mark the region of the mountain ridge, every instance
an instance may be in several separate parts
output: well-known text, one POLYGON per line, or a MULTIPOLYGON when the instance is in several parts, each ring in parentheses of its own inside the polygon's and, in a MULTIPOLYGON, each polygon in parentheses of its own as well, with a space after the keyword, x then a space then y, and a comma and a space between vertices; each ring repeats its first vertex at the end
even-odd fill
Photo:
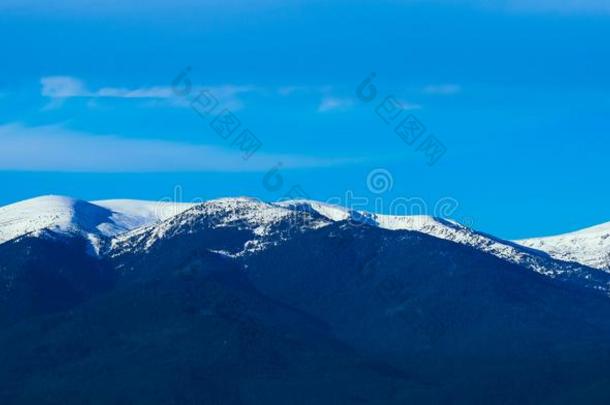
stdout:
POLYGON ((610 271, 610 222, 563 234, 546 237, 521 239, 515 242, 528 247, 546 252, 551 256, 560 260, 573 261, 585 264, 591 267, 606 271, 610 271))
MULTIPOLYGON (((113 236, 102 236, 98 225, 108 223, 125 202, 103 202, 107 207, 94 206, 93 221, 76 220, 81 205, 68 200, 68 215, 61 215, 60 224, 79 224, 104 238, 98 255, 87 254, 88 232, 53 227, 0 243, 0 346, 9 349, 0 351, 0 399, 3 403, 61 402, 65 403, 106 402, 230 403, 246 404, 282 402, 287 403, 451 403, 457 398, 469 403, 534 403, 563 396, 601 402, 610 397, 607 383, 610 367, 610 301, 605 289, 608 273, 552 259, 549 255, 472 230, 446 219, 425 217, 391 217, 342 209, 315 202, 266 203, 252 198, 230 198, 205 202, 113 236), (527 265, 538 264, 552 272, 536 271, 527 265), (515 250, 523 260, 500 252, 515 250)), ((130 201, 123 214, 150 218, 145 203, 130 201)))
MULTIPOLYGON (((43 196, 13 204, 0 208, 0 243, 22 235, 36 234, 45 228, 66 235, 79 235, 88 240, 91 254, 115 256, 131 249, 147 250, 162 238, 187 232, 203 220, 211 227, 239 226, 252 232, 240 249, 237 245, 230 251, 218 252, 229 255, 242 255, 288 239, 292 232, 318 228, 337 222, 346 222, 353 226, 373 226, 388 231, 413 231, 473 248, 524 267, 549 277, 577 281, 595 289, 610 292, 610 273, 602 273, 605 267, 592 265, 591 261, 564 252, 558 253, 532 241, 509 241, 466 227, 453 220, 422 215, 410 216, 387 215, 361 211, 310 200, 293 200, 270 203, 248 197, 236 197, 215 199, 198 204, 128 200, 105 200, 88 202, 60 196, 43 196)), ((610 256, 610 237, 608 237, 608 252, 610 256)))

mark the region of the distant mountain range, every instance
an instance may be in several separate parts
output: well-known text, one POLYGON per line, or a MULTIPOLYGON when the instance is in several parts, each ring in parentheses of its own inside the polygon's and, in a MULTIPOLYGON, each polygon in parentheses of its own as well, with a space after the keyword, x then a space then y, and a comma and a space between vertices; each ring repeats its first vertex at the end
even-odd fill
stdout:
POLYGON ((512 242, 481 233, 450 220, 423 216, 386 216, 304 200, 268 203, 248 198, 229 198, 194 204, 118 200, 86 202, 65 197, 44 196, 0 208, 0 348, 0 403, 424 403, 461 402, 536 403, 610 400, 610 224, 563 236, 512 242))

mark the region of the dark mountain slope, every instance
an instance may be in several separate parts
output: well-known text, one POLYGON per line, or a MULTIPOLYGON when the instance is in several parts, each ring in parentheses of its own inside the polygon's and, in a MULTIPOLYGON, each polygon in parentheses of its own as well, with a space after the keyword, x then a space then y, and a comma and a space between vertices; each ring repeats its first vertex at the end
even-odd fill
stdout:
MULTIPOLYGON (((261 292, 328 322, 337 337, 355 347, 419 377, 438 381, 449 397, 456 395, 473 400, 491 398, 501 402, 541 400, 600 381, 610 370, 610 306, 607 297, 561 283, 466 247, 412 232, 387 232, 371 227, 354 228, 344 224, 337 224, 298 236, 284 243, 241 260, 247 275, 261 292)), ((592 397, 608 395, 609 389, 588 392, 592 397)))
MULTIPOLYGON (((447 400, 455 396, 472 401, 492 400, 509 403, 535 402, 573 392, 587 394, 591 400, 607 397, 610 389, 600 389, 602 380, 610 371, 610 303, 606 297, 593 291, 549 278, 466 246, 438 239, 416 232, 386 230, 364 225, 354 227, 346 223, 334 223, 321 228, 292 232, 291 237, 270 243, 263 249, 245 253, 225 260, 241 271, 261 293, 280 303, 297 309, 326 323, 335 337, 363 353, 432 385, 434 393, 447 400)), ((207 248, 230 252, 240 251, 236 240, 246 241, 249 234, 247 224, 234 227, 223 226, 218 232, 214 227, 192 227, 188 231, 158 239, 145 254, 119 256, 116 264, 126 280, 155 277, 203 254, 207 248)), ((291 225, 278 223, 277 230, 291 225)))
POLYGON ((243 200, 199 207, 161 224, 120 238, 103 261, 86 255, 83 241, 48 238, 39 241, 26 238, 0 247, 4 290, 5 325, 21 321, 0 330, 1 403, 220 403, 536 403, 578 398, 590 403, 610 401, 610 299, 599 292, 568 282, 552 279, 474 248, 410 231, 391 231, 370 225, 327 221, 309 213, 305 219, 287 214, 285 210, 243 200))
POLYGON ((256 292, 242 276, 228 265, 208 254, 186 263, 182 268, 169 270, 164 276, 143 282, 134 281, 101 295, 72 311, 27 321, 0 331, 0 347, 12 349, 0 352, 0 403, 91 404, 125 403, 230 404, 287 403, 302 404, 345 403, 402 403, 409 400, 431 400, 434 393, 427 386, 380 362, 367 359, 330 336, 324 324, 300 312, 270 300, 256 292))
POLYGON ((16 321, 26 317, 66 310, 100 292, 108 290, 114 284, 115 274, 108 266, 106 262, 93 257, 87 253, 87 241, 79 237, 67 237, 48 231, 39 237, 27 236, 0 245, 0 325, 16 321))

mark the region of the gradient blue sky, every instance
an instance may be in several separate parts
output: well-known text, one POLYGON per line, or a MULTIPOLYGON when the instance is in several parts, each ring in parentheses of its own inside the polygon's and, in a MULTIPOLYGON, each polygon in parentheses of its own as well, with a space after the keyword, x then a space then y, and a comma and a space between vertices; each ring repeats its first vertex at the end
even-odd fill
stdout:
POLYGON ((604 1, 510 0, 494 2, 474 0, 429 2, 404 0, 352 1, 148 1, 145 7, 134 1, 62 0, 41 4, 32 0, 6 0, 0 3, 0 174, 0 205, 50 192, 88 199, 125 198, 159 199, 173 196, 175 187, 180 185, 182 201, 249 194, 269 201, 281 198, 294 185, 300 185, 312 199, 326 200, 347 194, 375 199, 367 187, 367 173, 381 167, 391 172, 394 186, 383 195, 385 202, 400 196, 422 198, 431 206, 445 196, 460 202, 455 218, 507 239, 561 233, 610 220, 610 192, 608 188, 610 129, 610 5, 604 1), (188 101, 173 94, 170 83, 187 66, 192 68, 190 79, 196 89, 206 87, 264 143, 253 158, 245 162, 231 142, 221 138, 190 107, 188 101), (375 107, 386 96, 395 95, 449 150, 438 163, 430 168, 424 155, 402 141, 375 113, 375 107), (373 71, 379 99, 367 104, 355 97, 356 86, 373 71), (266 190, 261 179, 280 160, 283 185, 279 190, 266 190))

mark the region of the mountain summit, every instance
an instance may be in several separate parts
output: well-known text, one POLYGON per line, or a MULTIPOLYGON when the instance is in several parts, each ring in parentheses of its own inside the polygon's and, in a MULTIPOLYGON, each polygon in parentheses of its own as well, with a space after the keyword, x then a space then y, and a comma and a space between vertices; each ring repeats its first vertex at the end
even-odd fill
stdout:
POLYGON ((263 403, 446 403, 451 401, 521 403, 561 397, 602 403, 610 399, 610 296, 610 273, 574 262, 558 260, 547 253, 475 231, 448 219, 420 216, 408 217, 380 215, 304 200, 269 203, 250 198, 225 198, 192 205, 123 200, 89 202, 49 195, 0 208, 0 348, 1 403, 65 403, 64 398, 75 398, 74 404, 94 398, 101 403, 135 402, 252 404, 263 403))
POLYGON ((607 270, 610 254, 610 226, 606 224, 579 232, 551 238, 531 239, 511 242, 469 228, 451 220, 422 215, 408 216, 386 215, 366 212, 309 200, 297 200, 269 203, 248 197, 218 199, 198 204, 128 200, 110 200, 89 202, 61 196, 44 196, 0 207, 0 244, 25 235, 38 235, 44 230, 57 234, 85 237, 92 253, 98 255, 115 255, 130 248, 146 249, 169 234, 174 235, 192 231, 193 226, 202 220, 214 227, 228 227, 238 224, 251 228, 252 236, 231 254, 242 254, 285 239, 296 230, 316 229, 337 222, 346 222, 353 226, 371 226, 390 231, 413 231, 473 248, 553 278, 579 280, 597 289, 607 290, 610 279, 596 270, 607 270))
POLYGON ((546 252, 554 258, 560 260, 577 262, 591 267, 610 272, 610 222, 592 227, 582 230, 561 235, 541 238, 534 238, 517 241, 515 242, 534 249, 546 252))

